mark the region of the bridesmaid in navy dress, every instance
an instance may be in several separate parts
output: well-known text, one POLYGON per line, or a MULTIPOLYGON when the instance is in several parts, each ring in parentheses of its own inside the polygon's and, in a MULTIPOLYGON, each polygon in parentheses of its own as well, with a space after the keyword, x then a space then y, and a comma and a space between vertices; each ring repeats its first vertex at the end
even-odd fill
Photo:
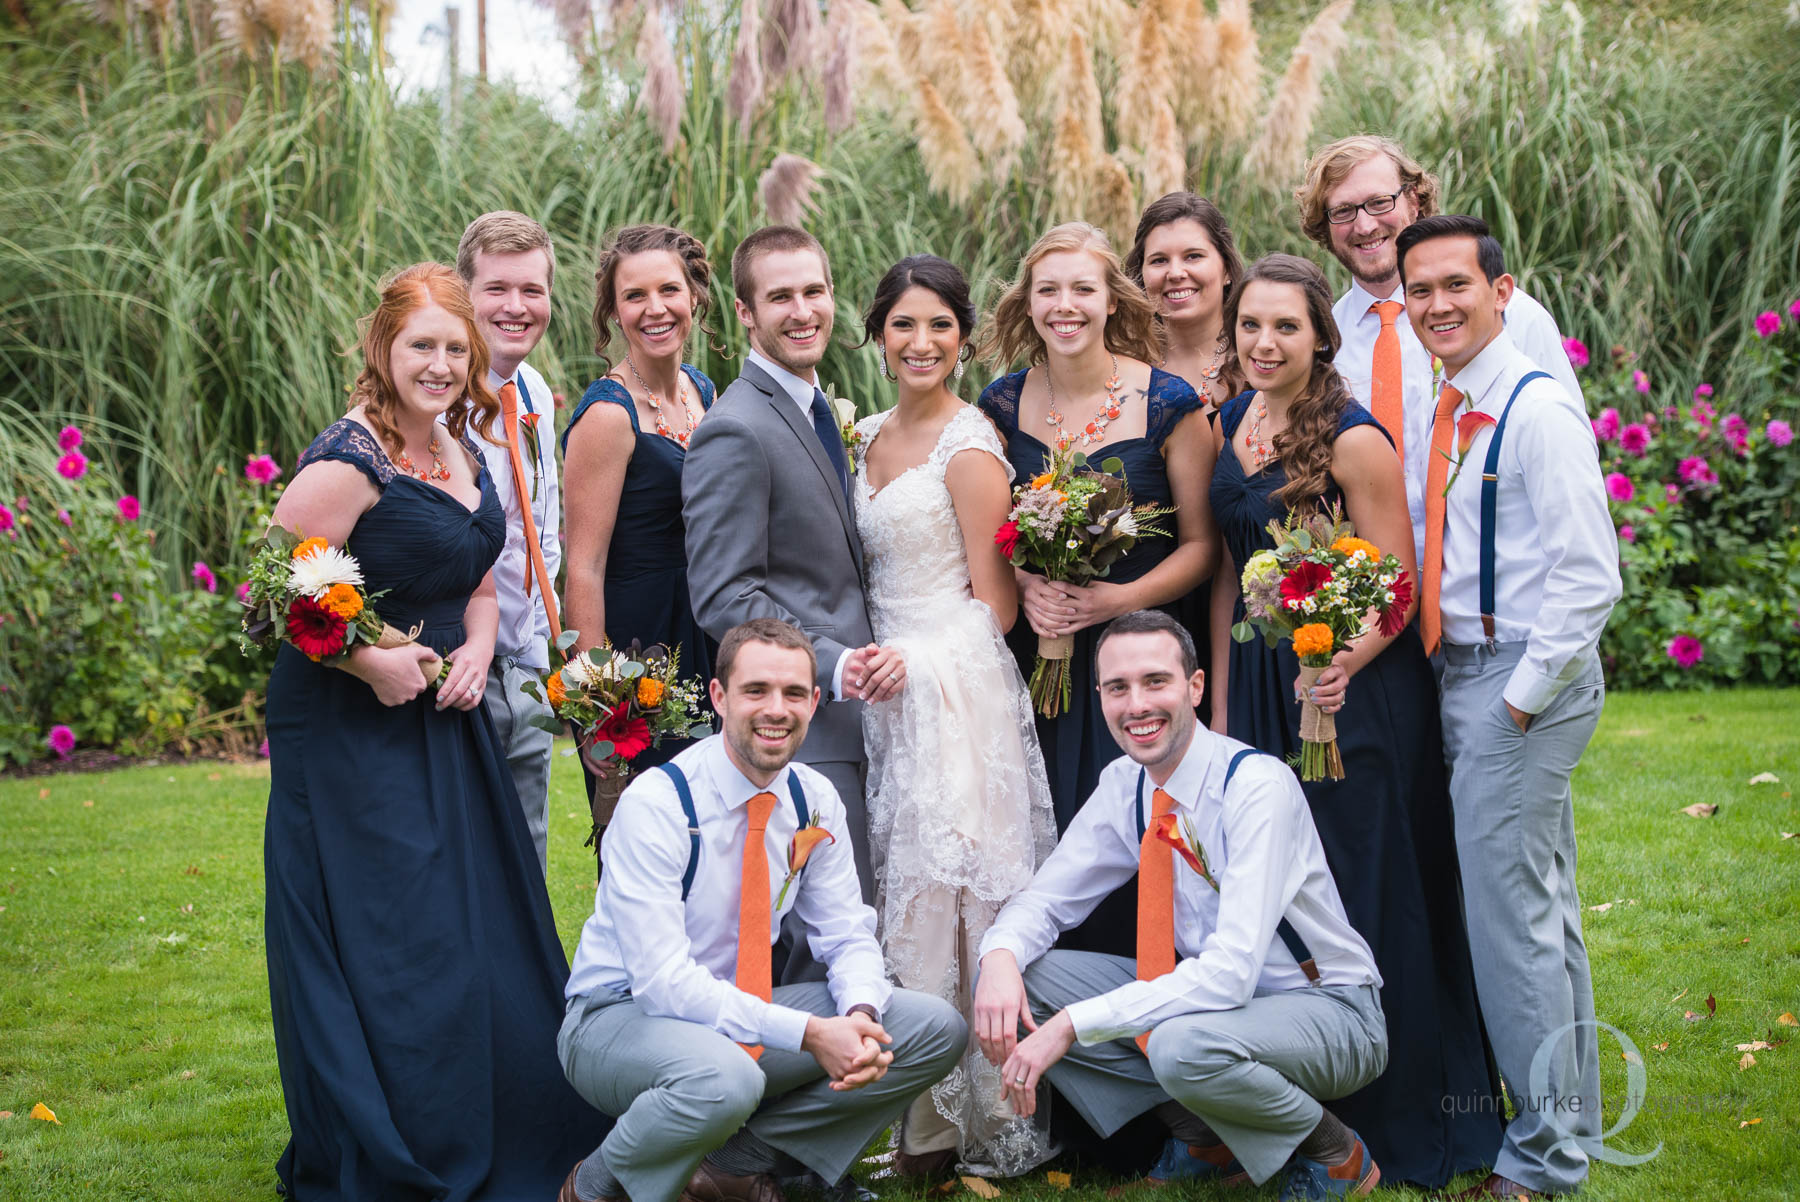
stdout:
MULTIPOLYGON (((1383 978, 1383 1003, 1391 1035, 1388 1069, 1374 1083, 1330 1107, 1365 1139, 1385 1178, 1436 1188, 1458 1173, 1487 1166, 1500 1141, 1498 1105, 1475 996, 1442 748, 1435 684, 1415 623, 1390 640, 1373 631, 1339 654, 1314 691, 1317 701, 1335 717, 1346 779, 1303 784, 1349 920, 1371 947, 1383 978)), ((1211 501, 1225 547, 1213 609, 1213 728, 1286 759, 1299 753, 1298 663, 1289 643, 1272 650, 1259 638, 1235 644, 1227 632, 1245 613, 1237 576, 1252 553, 1274 547, 1266 525, 1294 510, 1341 504, 1360 535, 1397 556, 1414 578, 1414 549, 1400 464, 1386 432, 1354 401, 1331 363, 1340 341, 1325 280, 1315 265, 1292 256, 1272 255, 1254 264, 1227 302, 1225 316, 1251 389, 1222 405, 1211 501)))
POLYGON ((486 387, 486 348, 462 284, 450 267, 422 263, 393 278, 368 326, 354 409, 308 447, 274 517, 285 530, 348 547, 390 625, 420 628, 417 644, 385 650, 362 644, 340 661, 316 663, 289 644, 280 649, 267 691, 271 784, 265 836, 266 942, 275 1043, 292 1138, 276 1168, 283 1190, 300 1202, 471 1202, 548 1198, 606 1121, 568 1087, 553 1052, 568 968, 502 747, 481 700, 498 621, 490 569, 504 541, 504 513, 466 428, 492 422, 499 406, 486 387), (435 697, 425 687, 443 655, 454 665, 435 697))
MULTIPOLYGON (((716 647, 693 616, 688 584, 680 480, 690 434, 714 401, 714 384, 681 357, 690 333, 705 317, 712 272, 704 247, 689 234, 667 226, 639 225, 618 230, 604 245, 596 275, 595 339, 602 363, 616 332, 626 344, 624 360, 590 385, 564 429, 566 554, 565 625, 579 632, 576 651, 598 646, 604 636, 616 647, 661 644, 678 653, 681 675, 709 680, 716 647)), ((671 736, 633 761, 634 772, 668 760, 689 742, 671 736)), ((595 781, 583 758, 591 801, 595 781)))
MULTIPOLYGON (((979 406, 998 426, 1017 479, 1025 482, 1044 470, 1051 445, 1059 435, 1072 436, 1096 468, 1105 458, 1118 457, 1135 501, 1177 505, 1172 537, 1144 538, 1099 581, 1081 588, 1017 570, 1026 624, 1017 624, 1008 639, 1028 676, 1035 662, 1039 634, 1075 636, 1069 707, 1052 719, 1036 719, 1060 835, 1096 786, 1101 769, 1122 753, 1106 727, 1093 677, 1093 648, 1101 629, 1112 618, 1143 607, 1163 608, 1196 628, 1205 620, 1188 599, 1211 570, 1215 537, 1206 490, 1215 454, 1197 393, 1186 381, 1149 365, 1161 356, 1152 304, 1126 276, 1103 231, 1078 221, 1054 227, 1026 253, 1018 280, 1003 294, 978 342, 981 356, 1004 365, 1028 358, 1031 368, 996 379, 983 393, 979 406)), ((1135 885, 1126 885, 1101 904, 1085 923, 1064 935, 1061 946, 1135 957, 1135 885)))

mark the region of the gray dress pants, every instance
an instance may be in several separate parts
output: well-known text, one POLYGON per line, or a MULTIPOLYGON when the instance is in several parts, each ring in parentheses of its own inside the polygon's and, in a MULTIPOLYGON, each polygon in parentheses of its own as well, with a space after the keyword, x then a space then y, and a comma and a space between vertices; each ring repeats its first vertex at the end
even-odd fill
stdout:
MULTIPOLYGON (((953 1007, 937 998, 897 989, 882 1018, 895 1060, 881 1080, 852 1091, 834 1091, 816 1059, 807 1052, 765 1049, 759 1061, 712 1028, 681 1020, 647 1016, 628 995, 598 994, 572 999, 557 1041, 559 1058, 572 1085, 590 1104, 619 1120, 600 1147, 606 1164, 633 1202, 675 1202, 701 1160, 742 1128, 834 1183, 845 1174, 872 1138, 901 1115, 912 1099, 950 1071, 968 1044, 968 1027, 953 1007)), ((776 986, 773 1001, 822 1016, 837 1014, 826 983, 776 986)))
POLYGON ((514 781, 529 834, 534 844, 541 871, 547 871, 547 800, 554 735, 530 723, 533 715, 554 716, 547 703, 535 700, 520 690, 522 681, 537 674, 510 657, 498 654, 491 660, 482 702, 495 726, 514 781))
POLYGON ((1569 1136, 1597 1136, 1600 1130, 1599 1074, 1593 994, 1576 883, 1576 851, 1570 778, 1597 726, 1604 699, 1604 678, 1594 655, 1522 734, 1507 712, 1503 691, 1524 650, 1524 643, 1502 643, 1495 649, 1445 644, 1441 710, 1470 942, 1479 1003, 1498 1065, 1516 1107, 1494 1164, 1495 1171, 1535 1190, 1562 1193, 1576 1188, 1587 1175, 1588 1157, 1569 1136), (1534 1059, 1542 1053, 1544 1072, 1534 1081, 1534 1059))

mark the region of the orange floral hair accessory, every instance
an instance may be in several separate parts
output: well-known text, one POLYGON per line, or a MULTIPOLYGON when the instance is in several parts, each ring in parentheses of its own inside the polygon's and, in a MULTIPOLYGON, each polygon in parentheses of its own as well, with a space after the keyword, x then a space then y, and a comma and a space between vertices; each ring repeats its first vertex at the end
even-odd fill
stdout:
POLYGON ((323 538, 314 537, 305 539, 296 545, 291 555, 292 560, 298 560, 310 557, 317 552, 329 549, 330 543, 323 538))
POLYGON ((354 586, 347 583, 339 583, 331 586, 319 600, 320 606, 335 616, 346 621, 356 618, 364 608, 363 598, 354 586))
POLYGON ((1312 623, 1296 628, 1292 637, 1295 654, 1302 658, 1313 655, 1330 653, 1333 649, 1334 641, 1330 627, 1322 623, 1312 623))

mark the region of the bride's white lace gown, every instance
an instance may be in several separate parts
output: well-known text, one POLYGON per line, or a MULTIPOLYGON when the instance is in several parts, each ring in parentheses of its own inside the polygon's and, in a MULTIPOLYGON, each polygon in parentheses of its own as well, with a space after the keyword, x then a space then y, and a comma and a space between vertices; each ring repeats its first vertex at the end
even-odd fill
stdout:
MULTIPOLYGON (((899 697, 864 709, 864 731, 870 767, 867 800, 881 934, 889 974, 904 987, 940 996, 970 1015, 978 945, 1006 900, 1024 888, 1056 840, 1050 792, 1025 685, 991 610, 973 596, 967 555, 945 477, 951 458, 962 451, 990 454, 1012 475, 1000 440, 987 418, 965 406, 946 424, 930 457, 873 492, 864 459, 892 410, 860 421, 856 511, 875 638, 904 652, 908 679, 899 697)), ((956 1146, 966 1170, 1010 1177, 1046 1160, 1053 1150, 1042 1124, 1018 1118, 1004 1098, 998 1071, 972 1045, 961 1064, 908 1110, 902 1148, 916 1154, 956 1146)))

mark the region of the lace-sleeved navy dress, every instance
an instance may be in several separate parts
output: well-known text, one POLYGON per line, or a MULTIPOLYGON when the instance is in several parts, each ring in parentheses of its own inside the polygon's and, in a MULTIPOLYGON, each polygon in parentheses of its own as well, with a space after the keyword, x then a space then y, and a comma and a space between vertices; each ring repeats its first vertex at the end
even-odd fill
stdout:
MULTIPOLYGON (((1502 1133, 1474 989, 1434 680, 1415 623, 1353 677, 1336 723, 1346 779, 1304 783, 1304 790, 1350 922, 1371 947, 1384 981, 1382 999, 1391 1038, 1388 1068, 1376 1081, 1331 1108, 1365 1139, 1386 1180, 1437 1187, 1458 1173, 1490 1165, 1502 1133)), ((1289 643, 1272 650, 1260 638, 1228 648, 1228 734, 1272 754, 1288 758, 1298 754, 1300 707, 1293 691, 1299 665, 1289 643)), ((1247 392, 1222 405, 1219 418, 1226 443, 1215 469, 1209 497, 1221 536, 1239 570, 1254 552, 1274 547, 1266 525, 1287 512, 1275 496, 1288 480, 1279 460, 1247 477, 1231 441, 1255 394, 1247 392)), ((1352 402, 1340 418, 1339 433, 1364 423, 1379 426, 1367 410, 1352 402)), ((1343 494, 1332 481, 1322 503, 1342 503, 1343 494)), ((1232 621, 1245 616, 1240 597, 1232 621)))
MULTIPOLYGON (((1053 719, 1035 719, 1048 774, 1058 832, 1063 833, 1097 784, 1102 768, 1123 753, 1106 726, 1093 677, 1094 649, 1102 626, 1078 631, 1070 667, 1070 706, 1053 719)), ((1153 368, 1150 375, 1145 436, 1107 444, 1096 458, 1118 457, 1123 463, 1125 479, 1136 502, 1169 504, 1173 496, 1161 447, 1180 419, 1203 408, 1196 390, 1178 376, 1153 368)), ((1027 481, 1044 470, 1050 447, 1019 427, 1019 402, 1027 373, 1022 371, 998 378, 985 389, 978 405, 999 428, 1017 481, 1027 481)), ((1064 934, 1059 947, 1135 956, 1135 884, 1129 883, 1100 904, 1084 924, 1064 934)), ((1173 536, 1142 539, 1112 567, 1105 581, 1121 584, 1139 579, 1160 564, 1176 546, 1173 536)), ((1205 635, 1205 587, 1162 607, 1197 635, 1205 635)), ((1021 613, 1007 639, 1027 679, 1034 668, 1038 639, 1021 613)))
MULTIPOLYGON (((271 784, 265 834, 266 942, 274 1035, 292 1138, 276 1169, 287 1196, 300 1202, 524 1202, 552 1198, 571 1165, 592 1148, 605 1120, 569 1088, 554 1053, 568 967, 503 752, 485 708, 436 710, 432 692, 399 706, 383 706, 366 682, 283 645, 270 678, 267 705, 271 784)), ((472 513, 451 494, 396 470, 366 428, 346 418, 327 429, 302 455, 299 467, 326 459, 349 463, 367 475, 382 494, 347 539, 385 620, 401 629, 422 624, 419 640, 442 653, 462 644, 464 607, 503 545, 505 517, 490 479, 481 472, 481 501, 472 513)))

